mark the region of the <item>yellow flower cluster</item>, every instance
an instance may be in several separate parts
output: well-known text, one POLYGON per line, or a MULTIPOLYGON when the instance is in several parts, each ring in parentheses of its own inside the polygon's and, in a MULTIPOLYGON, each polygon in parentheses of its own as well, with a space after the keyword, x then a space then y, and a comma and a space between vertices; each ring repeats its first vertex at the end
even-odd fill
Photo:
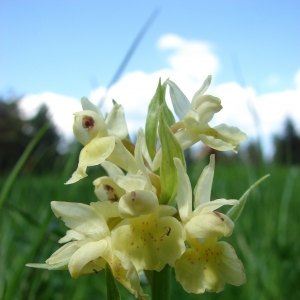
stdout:
POLYGON ((240 201, 221 199, 210 201, 215 161, 212 154, 209 165, 203 170, 193 192, 185 167, 183 150, 200 141, 213 148, 221 151, 230 150, 236 152, 247 136, 237 128, 222 124, 213 128, 208 125, 214 114, 222 109, 221 100, 205 93, 211 82, 210 75, 194 95, 191 104, 174 82, 167 80, 163 85, 159 84, 156 92, 150 104, 145 133, 140 128, 135 145, 128 138, 128 132, 123 107, 115 102, 113 108, 107 115, 103 116, 100 110, 86 98, 82 98, 82 111, 74 114, 75 118, 73 128, 74 133, 79 142, 84 146, 80 153, 78 167, 66 184, 72 184, 87 176, 87 167, 101 165, 108 174, 93 181, 97 201, 87 204, 53 201, 51 207, 56 216, 61 218, 69 229, 64 237, 58 241, 64 245, 49 257, 45 264, 28 264, 29 266, 52 269, 61 269, 68 268, 72 277, 76 278, 84 274, 97 273, 109 264, 115 278, 121 283, 137 298, 147 299, 140 285, 139 274, 145 270, 161 271, 167 264, 175 269, 176 278, 188 293, 202 293, 206 291, 220 292, 226 283, 238 286, 246 282, 244 269, 233 248, 227 243, 217 239, 232 235, 235 223, 226 215, 215 211, 223 205, 236 206, 240 201), (164 97, 168 85, 174 110, 180 121, 175 122, 174 116, 166 105, 164 97), (161 148, 156 151, 158 140, 158 131, 161 148))

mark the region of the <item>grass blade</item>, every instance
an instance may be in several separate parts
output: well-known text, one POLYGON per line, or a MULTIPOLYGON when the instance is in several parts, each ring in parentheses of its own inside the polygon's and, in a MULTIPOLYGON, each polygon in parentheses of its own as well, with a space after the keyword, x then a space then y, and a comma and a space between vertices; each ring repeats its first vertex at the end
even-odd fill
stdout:
POLYGON ((236 221, 242 212, 247 200, 248 196, 252 190, 268 177, 271 175, 267 174, 253 184, 243 195, 239 200, 239 203, 231 208, 227 213, 226 215, 234 222, 236 222, 236 221))
POLYGON ((136 50, 142 39, 145 35, 147 31, 150 27, 157 15, 158 15, 159 11, 158 9, 155 9, 150 16, 135 38, 129 49, 126 54, 113 77, 107 87, 105 95, 104 95, 100 101, 98 106, 101 107, 106 97, 107 92, 112 85, 118 81, 124 71, 125 68, 128 63, 136 50))
POLYGON ((13 169, 10 173, 1 191, 0 198, 0 211, 10 190, 16 178, 22 167, 23 167, 29 156, 32 152, 34 148, 42 137, 48 128, 50 124, 50 122, 46 122, 36 135, 31 141, 28 145, 16 164, 13 169))

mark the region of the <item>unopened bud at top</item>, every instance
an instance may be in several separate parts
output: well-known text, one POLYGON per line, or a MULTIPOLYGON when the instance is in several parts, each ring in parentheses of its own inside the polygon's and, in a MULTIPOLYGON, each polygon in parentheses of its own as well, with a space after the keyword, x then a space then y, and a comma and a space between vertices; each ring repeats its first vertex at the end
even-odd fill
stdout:
POLYGON ((106 123, 105 125, 104 119, 99 109, 86 98, 84 96, 81 100, 83 109, 83 111, 75 113, 74 116, 73 132, 78 141, 84 145, 88 144, 90 141, 98 135, 99 137, 103 137, 108 135, 107 128, 106 123))

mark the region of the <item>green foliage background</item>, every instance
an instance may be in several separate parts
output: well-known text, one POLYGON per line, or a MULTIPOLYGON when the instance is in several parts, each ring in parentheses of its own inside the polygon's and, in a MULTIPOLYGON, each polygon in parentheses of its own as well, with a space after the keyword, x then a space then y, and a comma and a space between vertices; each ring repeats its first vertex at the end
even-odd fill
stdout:
MULTIPOLYGON (((300 275, 300 262, 298 258, 300 251, 299 234, 300 226, 298 213, 299 209, 300 181, 299 167, 253 165, 234 164, 229 166, 217 162, 212 193, 212 198, 238 199, 257 179, 268 173, 272 175, 250 194, 243 213, 237 222, 233 235, 225 240, 231 244, 244 264, 248 282, 239 288, 227 285, 221 294, 207 293, 200 295, 187 294, 174 278, 172 284, 172 299, 300 299, 299 279, 300 275)), ((72 174, 60 173, 44 175, 21 176, 15 181, 12 189, 1 211, 0 236, 1 249, 0 272, 0 299, 106 299, 104 270, 98 274, 83 276, 76 280, 71 278, 68 271, 52 271, 26 268, 25 262, 44 262, 60 245, 56 242, 65 234, 66 228, 61 220, 56 219, 50 208, 50 202, 54 200, 89 203, 97 200, 93 193, 92 180, 104 174, 99 166, 89 172, 90 176, 74 185, 66 186, 62 185, 72 174)), ((208 163, 208 157, 187 167, 194 186, 204 166, 208 163)), ((135 299, 120 284, 122 299, 135 299)), ((150 293, 149 286, 143 285, 144 291, 150 293)), ((6 178, 1 178, 1 186, 6 178)))

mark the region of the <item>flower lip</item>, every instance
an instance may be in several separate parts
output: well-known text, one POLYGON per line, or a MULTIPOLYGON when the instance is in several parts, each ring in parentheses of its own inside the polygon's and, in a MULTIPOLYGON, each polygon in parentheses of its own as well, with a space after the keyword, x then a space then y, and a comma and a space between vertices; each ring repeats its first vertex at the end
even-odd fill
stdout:
POLYGON ((90 116, 84 115, 86 116, 83 116, 82 120, 82 124, 83 128, 90 130, 94 127, 95 121, 91 116, 90 116))
POLYGON ((115 194, 115 190, 112 186, 106 185, 104 185, 104 189, 107 193, 107 195, 108 199, 113 201, 117 201, 118 199, 117 195, 115 194))

